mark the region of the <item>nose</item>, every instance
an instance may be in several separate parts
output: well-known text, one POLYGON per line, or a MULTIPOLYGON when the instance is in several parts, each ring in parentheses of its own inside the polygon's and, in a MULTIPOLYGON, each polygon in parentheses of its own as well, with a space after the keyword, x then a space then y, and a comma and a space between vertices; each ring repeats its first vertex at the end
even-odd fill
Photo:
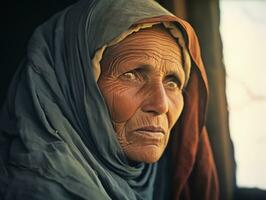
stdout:
POLYGON ((163 114, 168 112, 169 107, 168 102, 168 98, 165 89, 162 84, 158 84, 150 88, 144 101, 142 107, 142 111, 147 112, 153 113, 157 115, 163 114))

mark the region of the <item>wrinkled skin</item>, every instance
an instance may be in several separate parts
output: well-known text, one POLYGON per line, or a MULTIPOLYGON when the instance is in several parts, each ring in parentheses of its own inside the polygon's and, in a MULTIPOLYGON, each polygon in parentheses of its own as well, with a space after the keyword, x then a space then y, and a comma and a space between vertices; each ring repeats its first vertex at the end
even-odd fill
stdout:
POLYGON ((184 83, 184 72, 182 68, 182 62, 181 51, 174 38, 161 26, 156 26, 148 29, 144 29, 130 35, 119 43, 107 49, 101 62, 101 74, 98 81, 98 84, 109 110, 114 128, 117 134, 117 138, 124 152, 129 159, 133 161, 151 163, 158 161, 164 151, 168 141, 171 129, 177 121, 183 108, 183 99, 182 90, 184 83))

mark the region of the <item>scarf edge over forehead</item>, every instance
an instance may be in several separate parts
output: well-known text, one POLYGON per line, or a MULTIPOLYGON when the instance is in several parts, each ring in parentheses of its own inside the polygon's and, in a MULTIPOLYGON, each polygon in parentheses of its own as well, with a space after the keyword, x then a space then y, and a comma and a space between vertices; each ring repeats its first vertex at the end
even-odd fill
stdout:
MULTIPOLYGON (((104 49, 98 55, 96 51, 109 45, 124 32, 128 34, 131 27, 141 27, 158 23, 162 23, 171 31, 172 23, 180 27, 191 62, 191 67, 187 67, 186 72, 190 77, 187 85, 188 93, 193 92, 186 100, 187 109, 179 121, 184 125, 179 133, 188 134, 190 141, 176 140, 180 143, 175 148, 181 153, 176 156, 174 179, 175 191, 182 191, 195 163, 198 139, 204 127, 208 92, 207 81, 196 35, 190 25, 176 17, 152 0, 97 0, 82 0, 56 15, 37 29, 30 40, 27 51, 27 55, 13 80, 6 102, 1 113, 0 124, 0 195, 6 196, 8 200, 19 197, 23 199, 72 199, 76 197, 82 199, 151 199, 152 195, 157 168, 157 164, 148 165, 143 163, 136 166, 130 166, 117 141, 106 106, 96 83, 92 63, 99 63, 104 49)), ((179 43, 183 39, 177 35, 179 43)), ((171 32, 174 37, 175 31, 171 32)))

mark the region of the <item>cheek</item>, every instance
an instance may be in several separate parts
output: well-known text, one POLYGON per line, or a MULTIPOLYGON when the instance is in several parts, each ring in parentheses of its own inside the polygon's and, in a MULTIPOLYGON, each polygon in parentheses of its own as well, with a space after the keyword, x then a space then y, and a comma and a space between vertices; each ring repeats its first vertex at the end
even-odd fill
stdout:
POLYGON ((180 94, 171 96, 168 98, 170 99, 169 104, 169 111, 168 115, 169 127, 169 131, 174 126, 178 119, 179 118, 184 106, 184 101, 182 93, 180 91, 180 94))
POLYGON ((107 81, 109 80, 101 81, 101 79, 98 83, 99 87, 107 105, 111 115, 112 121, 116 122, 117 123, 121 123, 125 122, 133 116, 136 111, 139 107, 141 102, 139 98, 135 98, 138 91, 138 89, 134 87, 129 87, 115 81, 107 81))

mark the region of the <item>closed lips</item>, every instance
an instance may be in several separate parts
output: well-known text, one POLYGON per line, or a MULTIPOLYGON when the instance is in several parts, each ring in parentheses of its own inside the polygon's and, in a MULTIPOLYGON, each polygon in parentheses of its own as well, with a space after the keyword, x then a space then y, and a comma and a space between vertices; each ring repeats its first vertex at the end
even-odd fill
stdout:
POLYGON ((144 126, 146 127, 142 127, 135 130, 138 131, 145 132, 149 132, 160 133, 165 134, 165 133, 164 129, 160 127, 150 126, 144 126))

